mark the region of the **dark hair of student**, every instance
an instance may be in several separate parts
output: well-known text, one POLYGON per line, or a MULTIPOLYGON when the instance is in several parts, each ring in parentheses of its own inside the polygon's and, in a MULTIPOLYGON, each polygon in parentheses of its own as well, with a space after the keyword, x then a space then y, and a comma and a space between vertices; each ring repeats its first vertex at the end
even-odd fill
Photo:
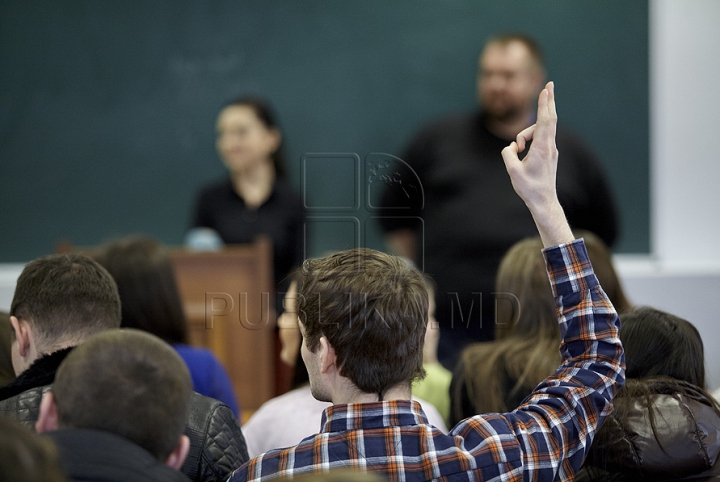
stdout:
POLYGON ((135 328, 152 333, 170 344, 187 343, 188 337, 187 320, 184 313, 172 265, 164 246, 152 238, 145 236, 131 236, 104 244, 94 256, 97 261, 106 268, 116 281, 122 302, 122 327, 135 328))
POLYGON ((684 381, 703 389, 705 388, 704 346, 698 330, 688 321, 660 310, 645 306, 622 312, 620 336, 626 356, 626 378, 635 379, 662 376, 684 381))
POLYGON ((27 320, 34 328, 35 342, 39 351, 46 354, 51 353, 59 346, 69 343, 76 344, 95 333, 120 326, 121 307, 116 284, 111 275, 99 264, 86 256, 78 254, 55 254, 38 258, 27 264, 18 278, 10 312, 11 315, 27 320))
POLYGON ((387 390, 402 384, 410 385, 412 381, 424 375, 422 350, 428 314, 428 294, 422 274, 416 269, 409 266, 400 258, 365 248, 358 248, 337 253, 324 258, 305 261, 302 268, 303 282, 299 289, 298 314, 305 331, 305 343, 311 352, 317 350, 320 338, 324 335, 334 349, 341 375, 348 377, 362 392, 378 394, 380 401, 387 390))
MULTIPOLYGON (((619 390, 614 401, 614 411, 606 425, 627 426, 627 420, 631 412, 641 405, 646 409, 653 436, 657 439, 657 419, 653 405, 654 396, 661 395, 683 396, 708 406, 720 416, 720 405, 705 389, 704 349, 701 337, 694 325, 682 318, 647 306, 641 306, 619 314, 622 322, 620 334, 626 357, 626 385, 619 390)), ((617 480, 618 474, 613 471, 609 472, 601 468, 608 468, 608 461, 618 457, 613 448, 615 442, 612 431, 604 425, 598 432, 585 464, 588 479, 596 481, 617 480)), ((612 470, 624 470, 619 466, 612 470)))
MULTIPOLYGON (((270 105, 268 101, 259 97, 247 95, 235 98, 227 102, 222 106, 221 111, 228 107, 237 106, 246 106, 253 110, 258 119, 264 124, 267 129, 275 129, 279 130, 277 119, 273 109, 270 105)), ((272 155, 273 163, 276 175, 279 179, 285 177, 285 172, 282 138, 280 144, 272 155)))
POLYGON ((52 390, 58 410, 58 426, 65 427, 101 430, 119 435, 146 449, 163 463, 176 446, 186 426, 192 390, 192 382, 186 365, 174 349, 153 335, 139 330, 124 329, 107 331, 92 337, 76 348, 68 355, 58 370, 52 390))

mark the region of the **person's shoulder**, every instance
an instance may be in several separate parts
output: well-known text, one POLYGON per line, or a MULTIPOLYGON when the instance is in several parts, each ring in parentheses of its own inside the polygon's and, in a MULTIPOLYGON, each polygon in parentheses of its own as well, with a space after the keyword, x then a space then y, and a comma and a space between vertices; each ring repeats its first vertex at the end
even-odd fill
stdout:
POLYGON ((291 473, 296 470, 315 465, 317 461, 315 457, 316 446, 319 438, 324 437, 324 434, 315 434, 304 438, 301 442, 296 445, 282 448, 273 448, 251 459, 234 471, 228 482, 238 482, 248 480, 264 480, 265 476, 275 479, 284 469, 291 473), (287 465, 288 458, 292 456, 293 462, 292 466, 287 465), (258 473, 263 474, 259 477, 251 475, 258 473))
POLYGON ((213 398, 193 392, 190 403, 187 424, 184 433, 190 438, 190 451, 181 471, 195 478, 194 474, 211 473, 220 474, 226 478, 233 469, 243 464, 248 459, 246 444, 239 422, 229 407, 224 403, 213 398))
POLYGON ((40 404, 43 394, 47 391, 51 389, 51 385, 31 388, 0 401, 0 415, 15 419, 20 422, 26 425, 30 425, 34 424, 38 417, 40 404))
POLYGON ((185 344, 174 344, 173 347, 178 353, 182 358, 186 359, 215 359, 215 357, 211 350, 207 348, 203 347, 198 347, 185 344))
POLYGON ((276 420, 283 417, 288 419, 288 422, 297 421, 298 412, 303 412, 305 417, 309 414, 317 415, 318 420, 323 410, 329 406, 329 403, 318 401, 312 396, 309 385, 305 385, 273 398, 265 402, 253 414, 244 426, 262 425, 263 421, 276 420))

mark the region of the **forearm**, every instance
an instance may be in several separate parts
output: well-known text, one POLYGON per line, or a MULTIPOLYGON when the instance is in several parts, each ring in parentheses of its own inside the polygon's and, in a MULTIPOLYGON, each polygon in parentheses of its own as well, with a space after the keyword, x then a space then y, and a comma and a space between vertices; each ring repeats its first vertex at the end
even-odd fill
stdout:
POLYGON ((557 313, 562 336, 561 351, 563 362, 554 375, 542 382, 529 402, 543 407, 543 411, 533 410, 536 414, 541 411, 550 436, 556 439, 559 448, 558 459, 561 465, 558 469, 566 475, 578 470, 598 428, 612 411, 612 401, 617 391, 624 383, 624 357, 619 335, 620 322, 615 310, 598 283, 587 255, 584 244, 580 239, 568 245, 553 247, 544 251, 547 267, 556 301, 557 313))
POLYGON ((574 236, 567 221, 563 210, 558 200, 554 199, 552 203, 548 206, 537 207, 528 205, 542 241, 545 248, 569 243, 574 240, 574 236))

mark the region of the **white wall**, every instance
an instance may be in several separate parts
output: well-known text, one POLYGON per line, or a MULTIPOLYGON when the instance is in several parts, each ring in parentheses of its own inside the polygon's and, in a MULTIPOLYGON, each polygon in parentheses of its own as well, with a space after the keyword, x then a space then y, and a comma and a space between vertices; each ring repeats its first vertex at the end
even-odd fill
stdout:
MULTIPOLYGON (((652 305, 686 318, 699 327, 706 345, 706 359, 711 389, 720 386, 720 280, 720 149, 717 145, 720 135, 720 0, 650 0, 651 207, 651 234, 652 256, 617 256, 617 264, 630 298, 634 303, 652 305)), ((0 265, 0 310, 9 308, 15 281, 22 267, 18 265, 0 265)))
POLYGON ((652 186, 653 226, 652 238, 655 254, 666 263, 706 267, 710 264, 720 267, 720 158, 718 141, 720 137, 720 27, 720 3, 716 0, 652 0, 650 4, 650 78, 652 186))
POLYGON ((720 138, 720 23, 720 2, 716 0, 650 0, 650 34, 651 228, 652 256, 647 259, 617 256, 617 264, 632 303, 655 306, 690 320, 699 328, 705 342, 708 383, 712 389, 720 386, 720 248, 720 152, 717 143, 720 138))

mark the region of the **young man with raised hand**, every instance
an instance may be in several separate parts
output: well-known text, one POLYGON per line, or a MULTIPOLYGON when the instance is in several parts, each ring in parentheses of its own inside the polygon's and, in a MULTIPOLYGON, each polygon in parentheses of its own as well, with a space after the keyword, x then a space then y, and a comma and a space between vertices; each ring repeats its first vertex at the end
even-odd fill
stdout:
POLYGON ((537 123, 523 131, 501 152, 514 188, 530 210, 545 247, 544 253, 556 303, 562 339, 562 363, 555 374, 543 381, 518 409, 510 413, 478 415, 459 422, 447 435, 429 424, 419 405, 409 399, 412 380, 422 375, 422 346, 428 307, 427 291, 421 274, 395 257, 367 249, 350 250, 304 263, 298 310, 303 338, 302 353, 316 398, 334 403, 324 413, 320 433, 291 448, 274 450, 253 459, 235 471, 230 481, 268 480, 343 467, 384 473, 392 480, 571 480, 583 461, 599 426, 612 410, 612 399, 624 380, 624 355, 618 336, 619 318, 595 277, 582 240, 575 240, 557 197, 555 181, 558 155, 555 143, 556 115, 553 84, 549 82, 539 95, 537 123), (524 160, 519 158, 529 140, 534 140, 524 160))

